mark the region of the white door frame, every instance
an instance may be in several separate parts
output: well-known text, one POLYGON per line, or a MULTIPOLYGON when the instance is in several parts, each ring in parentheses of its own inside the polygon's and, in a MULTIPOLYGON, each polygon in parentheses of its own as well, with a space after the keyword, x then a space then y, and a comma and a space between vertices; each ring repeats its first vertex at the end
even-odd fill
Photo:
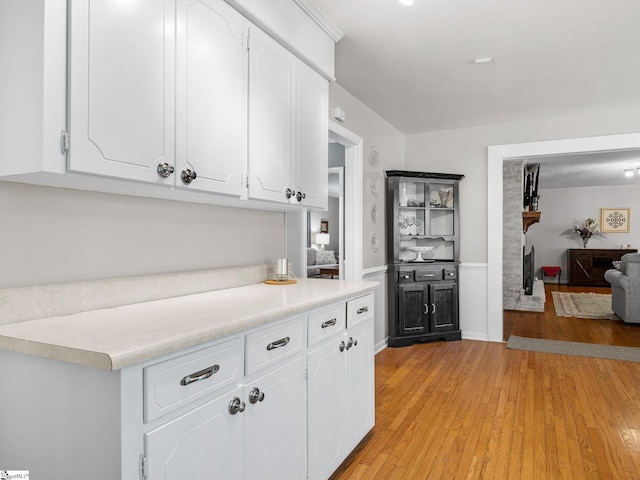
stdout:
POLYGON ((330 167, 328 170, 328 175, 335 174, 333 175, 338 175, 339 193, 338 201, 339 199, 339 226, 338 251, 340 254, 338 261, 339 265, 339 279, 344 279, 344 275, 343 254, 345 247, 344 248, 345 231, 344 210, 345 206, 344 195, 345 190, 344 185, 344 167, 330 167))
POLYGON ((363 246, 362 242, 363 232, 363 139, 336 122, 329 120, 329 140, 345 146, 345 162, 344 173, 345 177, 344 208, 344 251, 341 257, 341 277, 347 280, 362 280, 363 260, 363 246), (342 274, 344 268, 344 277, 342 274))
POLYGON ((600 151, 601 152, 640 148, 640 133, 627 134, 593 137, 492 146, 488 146, 488 254, 487 283, 487 332, 489 341, 503 342, 503 273, 502 269, 503 251, 503 167, 504 160, 522 159, 530 156, 559 155, 600 151))

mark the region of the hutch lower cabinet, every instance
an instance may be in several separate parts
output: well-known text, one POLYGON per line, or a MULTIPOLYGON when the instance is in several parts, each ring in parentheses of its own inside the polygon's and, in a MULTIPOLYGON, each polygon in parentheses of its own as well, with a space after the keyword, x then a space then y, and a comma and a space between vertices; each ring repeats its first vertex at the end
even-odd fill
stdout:
POLYGON ((387 171, 387 257, 389 269, 388 296, 389 346, 404 346, 419 342, 438 340, 459 340, 461 336, 458 312, 459 223, 458 202, 458 185, 463 175, 404 171, 387 171))
POLYGON ((458 319, 458 304, 457 265, 450 265, 445 267, 433 265, 428 269, 402 267, 394 271, 394 276, 399 279, 395 292, 390 292, 389 300, 390 309, 397 313, 396 321, 390 334, 389 346, 402 346, 429 340, 459 340, 461 336, 458 319))

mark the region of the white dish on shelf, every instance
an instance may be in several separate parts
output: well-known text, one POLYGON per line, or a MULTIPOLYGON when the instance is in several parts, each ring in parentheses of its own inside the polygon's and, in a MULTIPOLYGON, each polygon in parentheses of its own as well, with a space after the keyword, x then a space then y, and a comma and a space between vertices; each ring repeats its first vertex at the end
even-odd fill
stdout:
POLYGON ((424 262, 429 260, 422 258, 422 254, 430 251, 434 249, 434 247, 432 246, 409 246, 411 247, 407 247, 407 249, 415 253, 417 253, 417 258, 412 261, 419 262, 424 262))

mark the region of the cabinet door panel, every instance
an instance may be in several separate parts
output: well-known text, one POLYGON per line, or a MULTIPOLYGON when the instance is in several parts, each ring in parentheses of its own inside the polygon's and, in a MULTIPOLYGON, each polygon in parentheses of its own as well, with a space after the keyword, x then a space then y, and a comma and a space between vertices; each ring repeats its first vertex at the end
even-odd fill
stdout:
POLYGON ((293 152, 293 56, 285 49, 259 30, 250 28, 249 100, 249 197, 280 202, 287 200, 284 194, 287 188, 295 188, 291 184, 293 152))
POLYGON ((309 430, 308 441, 308 464, 310 480, 327 479, 340 464, 344 457, 346 450, 345 438, 346 426, 346 356, 347 351, 341 352, 338 345, 345 338, 341 336, 308 353, 308 426, 309 430))
POLYGON ((369 319, 364 323, 350 330, 347 335, 358 342, 348 351, 348 375, 347 379, 349 416, 348 414, 347 448, 350 450, 356 446, 374 425, 375 415, 374 354, 374 334, 373 319, 369 319))
POLYGON ((167 480, 208 480, 212 478, 239 480, 245 478, 243 470, 243 426, 244 418, 242 414, 230 415, 228 408, 230 400, 241 395, 241 388, 207 403, 177 418, 144 435, 145 447, 148 464, 148 478, 167 480))
POLYGON ((301 480, 306 479, 306 383, 304 379, 304 358, 300 355, 297 359, 254 381, 245 386, 246 420, 246 478, 259 478, 265 480, 280 480, 284 479, 301 480), (264 399, 253 404, 250 403, 249 394, 254 387, 264 393, 264 399))
MULTIPOLYGON (((246 166, 247 51, 245 42, 248 26, 243 17, 221 0, 181 0, 178 4, 177 29, 177 168, 179 172, 187 168, 195 171, 198 177, 187 186, 191 188, 241 196, 242 192, 241 176, 246 166)), ((175 183, 184 185, 179 178, 175 183)))
POLYGON ((571 270, 571 284, 589 284, 592 280, 592 259, 590 254, 577 253, 572 255, 570 268, 571 270))
POLYGON ((415 334, 428 333, 428 293, 427 286, 420 284, 413 284, 409 285, 402 285, 398 288, 399 294, 399 313, 398 317, 399 325, 398 329, 400 334, 415 334))
POLYGON ((167 179, 159 176, 156 171, 158 163, 174 164, 174 37, 174 9, 171 1, 143 0, 127 3, 127 9, 118 1, 89 0, 71 2, 70 67, 70 130, 71 146, 68 159, 70 170, 163 183, 173 183, 173 177, 167 179))
POLYGON ((294 136, 295 142, 294 157, 296 185, 295 189, 304 193, 306 197, 301 203, 301 205, 327 208, 328 129, 328 82, 310 68, 300 62, 296 62, 295 71, 295 129, 294 136))
POLYGON ((445 330, 453 330, 457 329, 457 322, 458 316, 457 307, 458 303, 457 296, 457 284, 452 284, 445 283, 441 284, 434 284, 430 286, 430 298, 432 306, 431 321, 431 329, 433 332, 445 330))

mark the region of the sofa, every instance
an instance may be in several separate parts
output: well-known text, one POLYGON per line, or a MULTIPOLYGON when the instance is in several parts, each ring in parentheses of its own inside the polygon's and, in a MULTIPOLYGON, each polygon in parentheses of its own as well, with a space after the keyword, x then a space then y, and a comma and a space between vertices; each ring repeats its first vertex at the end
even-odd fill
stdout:
POLYGON ((622 256, 620 262, 615 264, 616 268, 612 269, 606 271, 604 277, 611 285, 612 297, 612 309, 616 315, 622 319, 625 323, 640 323, 640 253, 629 253, 622 256))
POLYGON ((320 268, 327 268, 338 269, 339 265, 334 251, 330 250, 318 250, 311 248, 307 248, 307 277, 315 277, 320 276, 320 268))

